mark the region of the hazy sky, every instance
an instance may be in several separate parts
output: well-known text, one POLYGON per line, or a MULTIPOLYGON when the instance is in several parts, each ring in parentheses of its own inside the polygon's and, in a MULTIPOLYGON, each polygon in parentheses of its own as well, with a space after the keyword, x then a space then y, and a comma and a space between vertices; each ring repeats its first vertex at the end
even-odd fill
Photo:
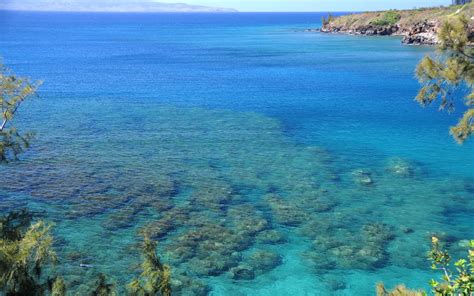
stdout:
POLYGON ((190 0, 186 3, 198 3, 203 5, 228 7, 237 9, 241 11, 349 11, 372 10, 378 10, 394 8, 409 8, 430 6, 449 5, 452 0, 219 0, 190 0))
MULTIPOLYGON (((430 6, 449 5, 452 0, 174 0, 163 0, 158 2, 173 3, 180 2, 218 7, 234 8, 240 11, 353 11, 380 10, 394 8, 400 9, 405 8, 425 7, 430 6)), ((19 7, 28 3, 36 5, 40 5, 44 8, 53 3, 72 3, 71 6, 83 5, 85 6, 89 4, 99 5, 103 2, 111 3, 111 0, 0 0, 0 8, 4 4, 19 7)), ((139 2, 154 1, 152 0, 114 0, 121 3, 126 2, 131 4, 139 2)))

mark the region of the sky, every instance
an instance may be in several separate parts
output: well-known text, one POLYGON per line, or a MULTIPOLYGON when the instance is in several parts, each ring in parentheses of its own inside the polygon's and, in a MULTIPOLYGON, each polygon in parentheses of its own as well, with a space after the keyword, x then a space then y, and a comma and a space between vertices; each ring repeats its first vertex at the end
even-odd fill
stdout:
POLYGON ((364 11, 368 10, 401 9, 410 9, 416 7, 421 7, 445 5, 449 5, 452 0, 219 0, 188 0, 187 3, 195 4, 198 3, 203 5, 227 7, 234 8, 240 11, 327 11, 364 11))
MULTIPOLYGON (((276 11, 281 12, 288 11, 298 11, 303 12, 320 11, 324 12, 331 11, 362 11, 373 10, 396 9, 408 9, 422 7, 449 5, 452 0, 173 0, 160 0, 155 2, 171 3, 182 2, 189 4, 202 5, 216 7, 233 8, 243 12, 250 11, 254 11, 258 12, 265 11, 276 11)), ((33 1, 35 6, 41 6, 43 10, 54 3, 68 3, 73 7, 87 6, 91 4, 98 5, 102 3, 110 3, 111 0, 0 0, 0 7, 7 5, 18 7, 30 5, 33 1)), ((114 0, 129 3, 132 5, 142 2, 152 2, 155 0, 114 0)))

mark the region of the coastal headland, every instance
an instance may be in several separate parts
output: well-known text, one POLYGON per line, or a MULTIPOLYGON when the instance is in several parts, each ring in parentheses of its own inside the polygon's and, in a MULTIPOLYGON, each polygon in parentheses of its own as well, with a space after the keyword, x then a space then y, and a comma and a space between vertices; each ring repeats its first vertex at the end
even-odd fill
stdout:
MULTIPOLYGON (((324 18, 322 28, 316 31, 327 33, 338 33, 355 35, 378 36, 399 36, 403 37, 402 42, 409 45, 435 45, 438 43, 437 36, 438 29, 447 17, 460 14, 466 15, 471 21, 470 31, 474 36, 474 19, 473 15, 474 9, 474 3, 464 5, 432 8, 425 8, 409 10, 393 10, 350 14, 337 17, 332 17, 324 18)), ((316 30, 307 30, 311 32, 316 30)))

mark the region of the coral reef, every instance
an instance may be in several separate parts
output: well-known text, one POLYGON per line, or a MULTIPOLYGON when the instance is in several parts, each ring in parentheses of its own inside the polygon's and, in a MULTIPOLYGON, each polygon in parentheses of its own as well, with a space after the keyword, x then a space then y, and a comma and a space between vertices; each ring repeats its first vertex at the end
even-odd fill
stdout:
POLYGON ((273 269, 282 263, 281 256, 277 253, 272 251, 262 250, 258 250, 249 256, 249 263, 253 268, 257 274, 262 274, 267 272, 273 269))
POLYGON ((313 242, 314 251, 306 252, 304 255, 316 269, 371 269, 383 267, 388 259, 388 254, 386 248, 389 242, 394 239, 394 234, 388 226, 379 223, 365 224, 360 231, 358 236, 354 236, 354 233, 348 230, 342 230, 335 236, 333 232, 321 233, 313 242))
POLYGON ((185 224, 189 217, 189 208, 178 207, 180 208, 174 208, 167 211, 164 214, 161 218, 155 221, 151 222, 147 224, 140 230, 141 234, 151 238, 154 240, 157 240, 165 236, 170 232, 174 230, 179 226, 185 224))
POLYGON ((283 234, 277 230, 266 230, 259 233, 256 238, 258 243, 269 244, 281 244, 287 242, 287 237, 283 234))
POLYGON ((188 276, 181 274, 174 275, 173 273, 173 278, 171 282, 172 292, 177 295, 190 296, 205 296, 209 294, 210 290, 209 286, 198 280, 188 276))
POLYGON ((252 237, 256 234, 265 230, 269 227, 269 223, 253 206, 249 205, 242 205, 234 207, 227 212, 227 216, 232 220, 236 231, 246 236, 252 236, 252 237))
MULTIPOLYGON (((74 293, 88 293, 100 271, 109 274, 120 283, 131 280, 122 276, 123 270, 135 270, 138 260, 135 240, 144 234, 160 241, 164 261, 169 263, 173 271, 171 286, 175 295, 207 295, 214 284, 222 280, 246 287, 278 276, 280 264, 294 263, 282 261, 293 247, 299 271, 311 272, 310 276, 323 282, 331 292, 346 288, 344 274, 354 269, 372 272, 389 265, 414 269, 425 265, 426 241, 433 232, 449 243, 450 250, 459 251, 460 227, 452 236, 442 235, 452 231, 452 226, 445 226, 446 219, 463 215, 467 217, 472 206, 464 206, 467 212, 455 211, 461 205, 470 204, 474 183, 468 179, 438 178, 420 172, 419 166, 409 160, 393 157, 355 163, 321 148, 296 145, 285 137, 278 122, 258 115, 196 109, 157 108, 155 114, 131 130, 120 134, 108 144, 94 135, 79 149, 76 143, 62 142, 53 155, 33 157, 30 161, 0 169, 9 176, 0 183, 0 209, 5 210, 25 203, 40 210, 45 209, 58 226, 58 237, 64 237, 63 241, 54 241, 63 263, 59 270, 74 293), (140 142, 139 153, 130 153, 130 147, 140 142), (96 154, 112 144, 114 148, 101 155, 96 154), (146 134, 146 141, 136 136, 137 130, 146 134), (430 204, 426 205, 426 196, 430 196, 430 204), (426 210, 426 215, 418 214, 426 210)), ((110 121, 105 121, 92 128, 107 129, 110 121)))
POLYGON ((354 180, 355 183, 366 186, 372 185, 374 184, 374 180, 373 179, 372 174, 370 171, 363 169, 358 169, 352 172, 352 173, 354 180))
POLYGON ((271 209, 275 220, 278 223, 287 226, 298 226, 309 219, 309 215, 302 206, 300 208, 293 203, 285 200, 273 194, 268 194, 264 199, 271 209))
POLYGON ((242 261, 239 265, 230 269, 229 274, 232 279, 237 280, 251 280, 258 276, 270 271, 280 265, 282 262, 281 256, 277 253, 272 251, 262 250, 256 250, 246 259, 242 261))
POLYGON ((252 266, 243 264, 239 265, 230 269, 230 275, 232 279, 237 280, 253 280, 256 276, 252 266))
POLYGON ((401 158, 393 158, 389 160, 387 167, 387 171, 395 175, 402 177, 412 177, 419 173, 419 168, 415 166, 408 161, 401 158))

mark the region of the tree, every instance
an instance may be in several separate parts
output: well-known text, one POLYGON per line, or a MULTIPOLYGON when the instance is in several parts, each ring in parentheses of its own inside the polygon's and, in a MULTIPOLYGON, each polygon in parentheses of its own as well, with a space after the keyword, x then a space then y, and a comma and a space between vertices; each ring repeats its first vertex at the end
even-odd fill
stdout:
POLYGON ((438 237, 432 237, 432 248, 428 255, 428 256, 432 263, 432 269, 442 271, 443 275, 441 281, 431 280, 430 283, 433 289, 433 293, 437 296, 453 295, 470 296, 474 294, 474 239, 469 242, 468 258, 459 260, 454 263, 454 271, 450 265, 451 258, 448 252, 441 247, 438 237))
POLYGON ((96 285, 95 289, 94 290, 91 294, 91 296, 115 296, 116 294, 115 288, 115 284, 109 283, 107 283, 107 279, 106 275, 101 273, 99 275, 95 285, 96 285))
POLYGON ((330 13, 328 13, 328 15, 327 19, 323 16, 322 15, 322 19, 321 19, 323 27, 329 25, 334 19, 333 15, 330 13))
POLYGON ((133 296, 153 296, 158 295, 167 296, 171 296, 171 271, 169 266, 161 263, 160 259, 156 252, 157 243, 152 241, 146 236, 143 245, 143 254, 144 260, 141 265, 142 271, 140 278, 133 280, 128 286, 129 294, 133 296))
POLYGON ((451 127, 450 132, 458 143, 462 143, 474 133, 474 94, 473 90, 474 76, 474 68, 473 64, 474 54, 474 48, 471 46, 469 20, 465 15, 460 15, 456 16, 451 16, 446 20, 438 31, 439 47, 440 52, 437 58, 426 56, 419 64, 416 70, 416 74, 421 84, 423 85, 415 99, 423 106, 427 106, 440 99, 440 110, 446 110, 451 113, 454 109, 460 92, 468 92, 464 97, 463 102, 467 109, 456 126, 451 127))
POLYGON ((29 147, 29 142, 33 135, 30 133, 20 134, 15 127, 12 126, 12 122, 19 109, 20 105, 26 100, 34 96, 41 83, 39 82, 32 82, 27 78, 17 76, 8 69, 0 64, 0 143, 0 162, 5 162, 18 157, 22 152, 29 147))
MULTIPOLYGON (((442 272, 441 280, 439 281, 432 279, 430 283, 433 295, 438 296, 470 296, 474 295, 474 239, 466 243, 466 247, 468 248, 468 254, 467 259, 460 259, 454 263, 454 268, 450 266, 451 257, 447 251, 443 249, 439 240, 437 237, 432 237, 432 247, 428 254, 428 259, 431 261, 433 270, 438 270, 442 272)), ((407 289, 404 285, 399 285, 392 291, 388 292, 383 284, 379 283, 376 288, 376 296, 424 296, 428 294, 424 291, 416 291, 407 289)))
POLYGON ((56 263, 56 255, 52 248, 53 242, 53 238, 50 232, 51 226, 41 221, 31 224, 31 216, 25 211, 10 214, 0 220, 0 291, 7 296, 18 296, 25 295, 42 296, 48 291, 57 296, 62 296, 65 292, 65 285, 61 278, 49 278, 44 281, 42 275, 43 267, 56 263))
MULTIPOLYGON (((0 217, 0 295, 13 296, 31 295, 36 296, 42 296, 48 293, 54 296, 62 296, 66 294, 66 283, 62 277, 49 278, 44 282, 42 273, 44 266, 56 264, 56 255, 52 248, 54 238, 50 232, 52 226, 41 221, 32 224, 32 214, 26 210, 13 212, 4 217, 0 217)), ((16 159, 19 154, 29 147, 29 142, 32 137, 31 133, 20 134, 12 124, 14 118, 23 102, 36 95, 40 82, 33 83, 27 78, 18 77, 0 63, 0 162, 6 162, 12 159, 16 159)), ((143 271, 139 279, 132 282, 129 286, 130 293, 134 295, 160 295, 167 296, 171 295, 170 278, 170 267, 161 263, 160 259, 156 253, 156 243, 145 237, 144 248, 144 261, 142 265, 143 271)), ((115 285, 107 282, 107 277, 100 273, 90 296, 111 296, 116 295, 115 285)))
MULTIPOLYGON (((11 296, 22 296, 26 295, 37 296, 51 295, 56 296, 66 296, 67 284, 61 276, 48 277, 43 275, 44 267, 54 265, 57 261, 53 246, 54 239, 51 233, 51 226, 41 221, 33 223, 33 214, 25 209, 17 212, 12 212, 4 217, 0 217, 0 295, 11 296)), ((141 265, 142 271, 141 276, 128 285, 129 294, 135 296, 171 296, 171 274, 170 267, 162 263, 156 252, 157 243, 146 237, 143 244, 143 261, 141 265)), ((86 294, 93 296, 112 296, 117 295, 115 284, 108 282, 106 275, 100 273, 91 291, 86 294)))
POLYGON ((53 283, 51 291, 51 296, 65 296, 66 294, 67 289, 66 284, 63 278, 61 277, 57 277, 55 281, 53 283))

